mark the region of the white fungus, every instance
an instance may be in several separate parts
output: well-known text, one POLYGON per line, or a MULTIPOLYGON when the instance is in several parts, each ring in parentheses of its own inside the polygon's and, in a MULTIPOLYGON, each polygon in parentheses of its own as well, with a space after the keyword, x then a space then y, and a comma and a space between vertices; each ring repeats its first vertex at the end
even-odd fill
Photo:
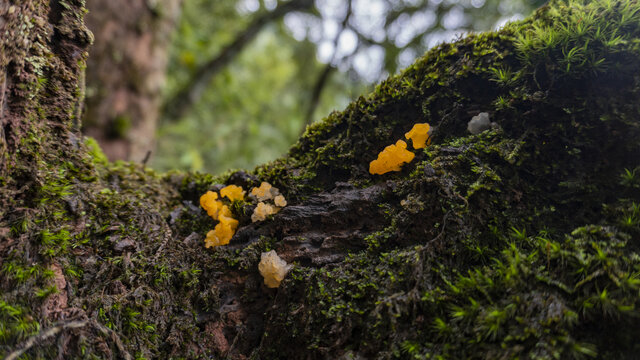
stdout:
POLYGON ((477 115, 473 117, 468 123, 467 129, 470 133, 475 135, 480 133, 491 128, 491 123, 489 119, 489 114, 486 112, 482 112, 477 115))

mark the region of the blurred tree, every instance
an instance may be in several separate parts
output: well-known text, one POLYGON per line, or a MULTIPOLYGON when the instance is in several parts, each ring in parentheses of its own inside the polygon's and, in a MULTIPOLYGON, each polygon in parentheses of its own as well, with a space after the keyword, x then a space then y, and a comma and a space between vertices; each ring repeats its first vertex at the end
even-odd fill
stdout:
POLYGON ((83 124, 85 133, 96 138, 100 143, 106 155, 112 160, 121 159, 141 161, 153 147, 162 91, 165 84, 170 38, 176 26, 182 0, 87 0, 87 6, 90 10, 86 20, 89 27, 94 34, 95 42, 90 51, 86 74, 86 103, 83 124))

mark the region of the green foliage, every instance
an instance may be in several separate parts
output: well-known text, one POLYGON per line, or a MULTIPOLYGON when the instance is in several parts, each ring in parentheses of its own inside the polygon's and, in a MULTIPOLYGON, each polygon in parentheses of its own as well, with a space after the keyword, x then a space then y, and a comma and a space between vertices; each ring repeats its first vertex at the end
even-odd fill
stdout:
POLYGON ((624 173, 621 176, 621 184, 622 184, 629 187, 636 188, 640 188, 640 166, 635 168, 631 170, 628 169, 624 169, 624 173))
MULTIPOLYGON (((321 67, 318 63, 304 64, 297 63, 296 47, 304 46, 287 38, 287 34, 272 28, 261 34, 251 46, 243 52, 235 62, 216 77, 200 103, 180 122, 163 126, 159 133, 159 151, 152 166, 163 169, 187 168, 191 170, 203 170, 218 172, 231 168, 248 168, 271 160, 283 154, 304 129, 304 115, 308 102, 309 91, 304 89, 311 87, 312 73, 321 67)), ((332 96, 330 84, 327 98, 331 107, 337 99, 344 103, 349 99, 341 95, 332 96)), ((327 106, 321 104, 319 111, 327 111, 327 106)))

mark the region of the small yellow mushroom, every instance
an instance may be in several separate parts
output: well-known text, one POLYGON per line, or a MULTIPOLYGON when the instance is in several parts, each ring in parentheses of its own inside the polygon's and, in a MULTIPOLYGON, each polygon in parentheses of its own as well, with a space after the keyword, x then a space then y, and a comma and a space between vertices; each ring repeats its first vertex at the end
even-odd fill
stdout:
POLYGON ((242 188, 242 187, 234 185, 228 185, 220 190, 220 196, 223 197, 227 197, 230 201, 243 200, 244 198, 245 192, 242 188))
POLYGON ((277 195, 274 199, 274 204, 279 207, 285 207, 287 204, 287 202, 283 195, 277 195))
POLYGON ((413 149, 419 149, 424 148, 431 143, 431 138, 430 140, 429 133, 430 125, 427 123, 419 123, 415 124, 411 130, 405 134, 405 139, 411 139, 413 144, 413 149))
POLYGON ((278 256, 274 249, 270 251, 261 253, 261 260, 258 266, 259 272, 263 276, 265 285, 270 288, 277 288, 288 272, 290 270, 291 266, 278 256))
POLYGON ((269 204, 267 204, 263 202, 259 202, 254 211, 251 217, 252 222, 260 221, 264 221, 267 217, 268 216, 277 213, 279 209, 269 204))
POLYGON ((379 153, 377 159, 372 161, 370 164, 369 172, 372 174, 377 174, 381 175, 391 171, 400 171, 403 164, 412 161, 415 156, 415 154, 410 151, 406 150, 407 145, 403 140, 398 140, 396 144, 387 146, 383 151, 379 153))

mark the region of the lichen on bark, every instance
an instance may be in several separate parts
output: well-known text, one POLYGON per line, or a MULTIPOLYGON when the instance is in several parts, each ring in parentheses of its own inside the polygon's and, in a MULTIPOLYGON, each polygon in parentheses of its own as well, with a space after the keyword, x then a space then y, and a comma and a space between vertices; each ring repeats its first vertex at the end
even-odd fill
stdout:
POLYGON ((78 102, 77 82, 88 38, 81 20, 81 1, 49 2, 31 0, 0 12, 12 37, 28 42, 1 42, 0 65, 6 77, 2 177, 0 225, 0 355, 21 353, 26 357, 171 358, 453 358, 634 358, 637 348, 640 258, 640 101, 640 6, 637 1, 553 1, 527 19, 491 33, 476 34, 436 47, 402 73, 381 83, 373 92, 308 129, 286 157, 252 171, 219 175, 171 172, 163 175, 133 163, 106 163, 93 142, 83 140, 71 130, 72 108, 78 102), (270 220, 251 223, 252 206, 237 201, 232 210, 241 223, 229 246, 204 249, 204 236, 216 223, 197 206, 200 195, 229 183, 249 188, 263 181, 273 184, 284 194, 289 204, 270 220), (416 122, 433 125, 432 142, 399 172, 371 176, 367 166, 385 146, 401 138, 416 122), (257 268, 261 253, 272 250, 293 267, 277 289, 265 288, 257 268), (484 111, 496 125, 476 135, 466 132, 469 119, 484 111), (23 19, 36 19, 22 33, 23 19))

